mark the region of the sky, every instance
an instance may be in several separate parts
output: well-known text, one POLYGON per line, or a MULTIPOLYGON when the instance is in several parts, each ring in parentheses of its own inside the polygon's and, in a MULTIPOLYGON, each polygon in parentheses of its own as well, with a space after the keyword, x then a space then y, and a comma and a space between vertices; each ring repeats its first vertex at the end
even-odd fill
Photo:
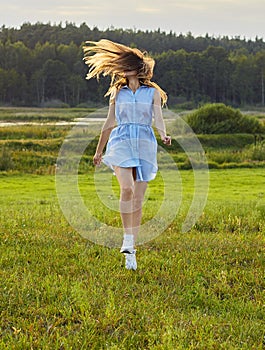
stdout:
POLYGON ((97 27, 103 30, 112 27, 116 28, 140 30, 157 30, 158 28, 162 31, 186 34, 190 31, 195 37, 207 34, 214 37, 225 36, 233 37, 237 36, 248 39, 255 39, 256 36, 265 40, 265 0, 133 0, 45 0, 41 1, 31 0, 0 0, 0 26, 19 28, 25 22, 34 23, 38 22, 56 24, 68 22, 74 23, 78 26, 85 22, 90 28, 97 27))

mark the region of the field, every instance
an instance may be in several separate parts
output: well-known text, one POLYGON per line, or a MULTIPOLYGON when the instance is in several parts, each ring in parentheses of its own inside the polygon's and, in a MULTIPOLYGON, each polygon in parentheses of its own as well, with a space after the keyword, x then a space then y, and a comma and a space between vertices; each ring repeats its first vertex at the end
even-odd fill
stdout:
MULTIPOLYGON (((46 168, 48 164, 30 163, 30 157, 16 161, 14 155, 25 153, 43 158, 51 155, 54 162, 60 144, 67 128, 44 125, 42 130, 39 126, 6 127, 1 130, 2 143, 14 141, 5 149, 13 162, 13 169, 5 170, 0 173, 0 251, 1 270, 0 275, 0 349, 43 349, 47 350, 90 349, 206 349, 230 349, 261 350, 265 348, 265 275, 265 175, 263 167, 256 166, 229 168, 209 169, 210 185, 206 205, 195 225, 187 232, 182 232, 181 228, 192 200, 194 185, 194 173, 191 169, 178 171, 182 186, 181 205, 176 217, 161 235, 137 247, 138 268, 135 272, 125 270, 123 257, 119 250, 96 244, 80 235, 67 221, 62 212, 58 202, 54 172, 33 171, 35 165, 46 168), (40 135, 44 129, 48 132, 47 145, 40 135), (21 143, 32 142, 29 146, 22 150, 21 143), (23 164, 27 164, 27 172, 22 171, 23 164), (50 149, 53 140, 58 145, 50 149), (36 144, 44 146, 37 150, 36 144), (27 137, 21 135, 29 132, 27 137)), ((105 210, 97 195, 108 197, 110 192, 105 180, 113 177, 102 170, 97 176, 102 192, 95 191, 94 170, 89 162, 90 152, 86 153, 78 178, 80 193, 87 206, 93 210, 93 214, 110 225, 121 227, 119 216, 114 210, 105 210)), ((157 207, 161 202, 161 177, 159 173, 157 179, 150 184, 144 209, 144 222, 157 213, 157 207)), ((169 169, 168 173, 172 180, 169 185, 174 190, 176 185, 174 170, 169 169)), ((118 197, 118 186, 114 177, 112 183, 112 193, 118 197)))

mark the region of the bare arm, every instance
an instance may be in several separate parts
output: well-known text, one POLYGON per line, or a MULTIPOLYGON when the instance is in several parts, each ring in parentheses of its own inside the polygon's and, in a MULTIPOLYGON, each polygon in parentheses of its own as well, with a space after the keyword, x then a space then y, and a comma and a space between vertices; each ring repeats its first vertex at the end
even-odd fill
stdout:
POLYGON ((103 125, 98 143, 96 150, 96 152, 93 158, 93 161, 94 165, 100 165, 102 157, 102 153, 105 146, 109 138, 109 136, 111 132, 115 125, 115 104, 112 99, 110 102, 107 118, 103 125))
POLYGON ((166 135, 166 129, 162 113, 161 102, 161 98, 160 94, 158 90, 155 90, 154 95, 153 107, 154 117, 154 124, 164 144, 169 145, 171 145, 171 137, 166 135))

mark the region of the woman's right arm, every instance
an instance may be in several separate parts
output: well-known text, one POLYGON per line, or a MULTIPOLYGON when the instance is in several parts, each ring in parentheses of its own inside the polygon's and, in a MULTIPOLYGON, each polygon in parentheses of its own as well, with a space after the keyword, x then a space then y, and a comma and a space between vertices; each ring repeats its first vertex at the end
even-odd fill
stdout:
POLYGON ((94 165, 100 165, 104 148, 109 138, 109 136, 111 132, 115 125, 115 103, 110 103, 107 118, 104 124, 103 125, 98 143, 95 154, 93 158, 93 161, 94 165))

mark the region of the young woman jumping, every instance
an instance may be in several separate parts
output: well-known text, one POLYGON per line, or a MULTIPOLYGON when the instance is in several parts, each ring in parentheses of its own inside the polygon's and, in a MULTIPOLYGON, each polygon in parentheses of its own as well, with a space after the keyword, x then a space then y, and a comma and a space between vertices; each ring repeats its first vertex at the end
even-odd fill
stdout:
POLYGON ((158 170, 157 163, 157 143, 152 126, 153 122, 164 144, 171 145, 171 138, 167 134, 163 118, 161 105, 165 103, 167 99, 166 93, 155 83, 151 81, 155 62, 151 57, 137 49, 129 47, 103 39, 97 42, 87 41, 84 47, 84 61, 90 68, 86 78, 90 79, 94 77, 99 78, 100 74, 111 76, 110 86, 106 95, 110 95, 108 116, 102 128, 101 133, 93 160, 95 166, 99 166, 102 161, 115 172, 120 186, 120 211, 124 232, 123 242, 120 252, 125 255, 125 268, 132 270, 137 270, 135 242, 141 224, 142 212, 142 206, 148 182, 154 179, 158 170), (102 155, 106 145, 106 153, 102 155))

